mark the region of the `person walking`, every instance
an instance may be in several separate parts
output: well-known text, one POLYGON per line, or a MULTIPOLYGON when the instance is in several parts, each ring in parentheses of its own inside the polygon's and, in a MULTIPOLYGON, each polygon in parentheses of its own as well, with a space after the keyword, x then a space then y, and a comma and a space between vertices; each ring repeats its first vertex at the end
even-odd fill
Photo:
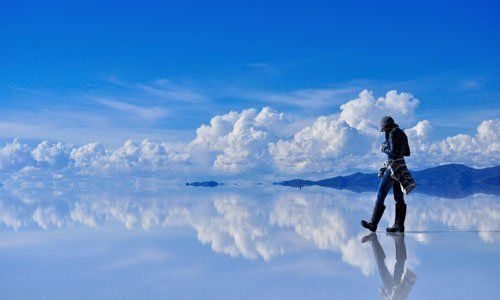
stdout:
POLYGON ((407 168, 405 163, 404 156, 410 156, 410 150, 407 137, 403 130, 402 131, 391 116, 384 116, 380 122, 380 128, 381 132, 385 132, 385 140, 381 147, 381 151, 387 154, 388 159, 380 170, 379 176, 381 179, 373 212, 370 221, 361 220, 361 225, 373 232, 377 231, 377 226, 384 212, 385 208, 384 202, 387 195, 392 187, 395 203, 395 220, 394 225, 386 229, 387 232, 405 232, 404 224, 407 207, 404 198, 404 194, 408 194, 416 185, 407 168))

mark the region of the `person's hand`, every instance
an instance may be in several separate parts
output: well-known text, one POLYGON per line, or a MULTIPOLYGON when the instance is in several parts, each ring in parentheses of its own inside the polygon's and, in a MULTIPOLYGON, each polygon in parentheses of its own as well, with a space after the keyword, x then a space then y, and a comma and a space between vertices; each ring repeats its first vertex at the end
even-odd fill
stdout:
POLYGON ((382 168, 381 167, 377 176, 380 178, 383 177, 384 174, 387 168, 385 167, 382 168))

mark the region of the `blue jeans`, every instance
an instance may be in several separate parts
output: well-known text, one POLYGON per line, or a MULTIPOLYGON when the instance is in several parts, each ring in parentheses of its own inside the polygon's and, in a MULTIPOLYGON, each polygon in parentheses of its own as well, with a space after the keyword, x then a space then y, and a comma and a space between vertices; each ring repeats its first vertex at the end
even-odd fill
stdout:
POLYGON ((395 181, 391 176, 391 172, 387 169, 382 178, 379 186, 377 195, 376 206, 382 206, 388 193, 392 187, 393 189, 394 199, 396 203, 404 204, 404 196, 400 186, 399 182, 395 181))

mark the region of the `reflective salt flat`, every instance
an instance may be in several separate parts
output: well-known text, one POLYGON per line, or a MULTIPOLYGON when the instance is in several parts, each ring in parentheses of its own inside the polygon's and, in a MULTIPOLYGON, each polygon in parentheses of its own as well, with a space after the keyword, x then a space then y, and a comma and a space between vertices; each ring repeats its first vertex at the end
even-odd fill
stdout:
MULTIPOLYGON (((167 188, 160 184, 143 185, 87 183, 83 189, 70 184, 53 187, 6 182, 0 196, 0 244, 2 271, 1 289, 2 298, 45 299, 334 299, 495 299, 499 275, 500 233, 500 199, 495 195, 476 194, 462 199, 449 199, 413 194, 408 197, 407 233, 394 236, 380 232, 361 243, 368 233, 359 226, 359 220, 370 213, 374 197, 372 192, 359 193, 318 188, 299 190, 267 185, 243 187, 225 186, 214 189, 185 187, 167 188)), ((393 221, 394 207, 388 200, 386 212, 380 224, 381 231, 393 221)))

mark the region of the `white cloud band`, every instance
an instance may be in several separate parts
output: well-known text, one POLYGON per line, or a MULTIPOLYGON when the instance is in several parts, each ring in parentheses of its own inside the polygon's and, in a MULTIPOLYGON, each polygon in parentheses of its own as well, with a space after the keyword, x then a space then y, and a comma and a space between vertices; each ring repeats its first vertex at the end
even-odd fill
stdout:
POLYGON ((17 138, 0 149, 0 171, 13 171, 39 169, 58 170, 64 169, 82 173, 103 172, 160 172, 173 174, 182 172, 186 174, 203 172, 225 174, 276 172, 292 173, 358 170, 374 170, 383 158, 377 147, 382 138, 378 130, 378 122, 383 115, 391 115, 405 127, 414 154, 409 161, 411 167, 422 167, 451 162, 468 164, 474 166, 490 166, 500 162, 500 119, 487 120, 479 124, 476 135, 460 134, 437 141, 432 140, 432 125, 426 120, 415 122, 415 110, 421 102, 410 94, 390 91, 383 97, 375 98, 371 92, 364 89, 357 98, 340 105, 340 114, 319 117, 311 124, 296 131, 296 123, 283 114, 266 107, 259 111, 252 108, 213 117, 208 125, 201 125, 196 131, 196 138, 188 144, 180 145, 153 142, 147 139, 139 143, 129 140, 120 148, 111 150, 98 143, 91 143, 78 147, 68 144, 43 142, 34 147, 21 143, 17 138))

